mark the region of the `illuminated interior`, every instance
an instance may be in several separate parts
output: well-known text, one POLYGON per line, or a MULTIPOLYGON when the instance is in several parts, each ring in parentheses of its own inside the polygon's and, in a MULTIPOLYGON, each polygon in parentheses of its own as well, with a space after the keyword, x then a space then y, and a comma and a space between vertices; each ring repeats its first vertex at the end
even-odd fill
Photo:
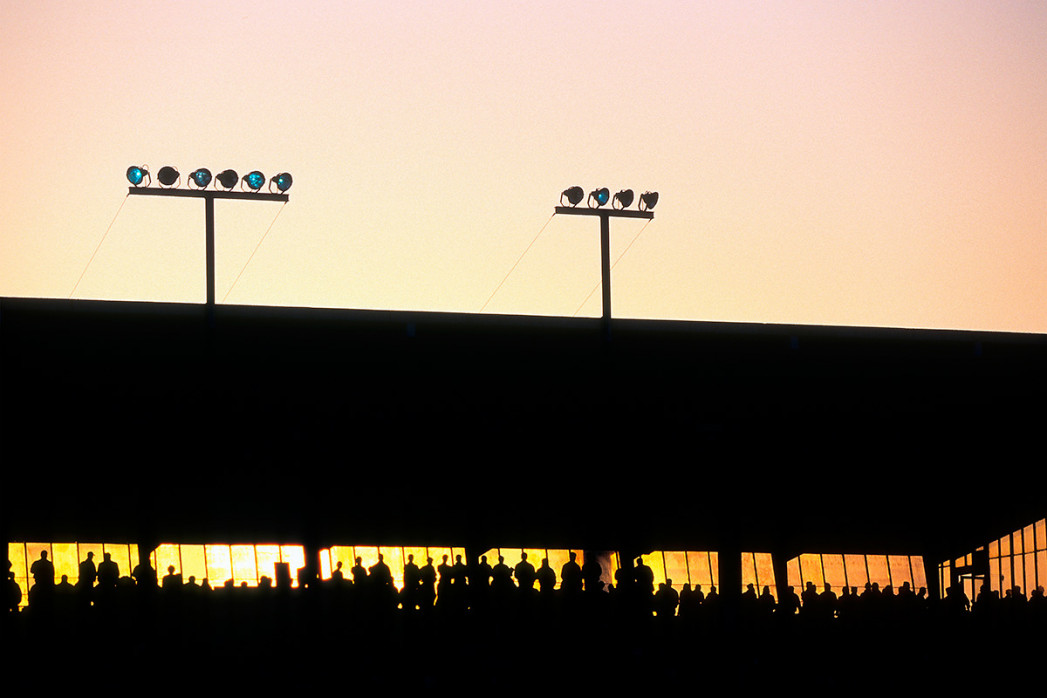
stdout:
POLYGON ((787 565, 788 584, 798 593, 811 581, 820 593, 827 582, 837 594, 844 587, 857 588, 860 594, 866 583, 878 585, 881 590, 890 585, 895 591, 907 582, 915 593, 927 586, 922 556, 807 553, 790 560, 787 565))
POLYGON ((1047 519, 1040 519, 988 543, 962 557, 943 562, 939 567, 939 580, 942 590, 950 585, 954 569, 971 569, 977 558, 987 555, 988 563, 987 579, 981 578, 978 573, 960 572, 959 581, 968 598, 973 602, 976 598, 983 581, 987 581, 991 590, 1003 598, 1008 590, 1018 586, 1025 597, 1038 587, 1047 585, 1047 519))
MULTIPOLYGON (((302 545, 252 544, 187 544, 163 543, 152 553, 151 562, 161 580, 171 566, 185 584, 194 576, 197 584, 207 583, 212 589, 225 585, 257 587, 263 576, 276 581, 276 563, 289 563, 292 587, 298 587, 296 571, 305 565, 305 551, 302 545)), ((138 545, 122 543, 33 542, 11 542, 8 547, 16 582, 23 591, 21 605, 26 607, 32 582, 29 569, 45 550, 55 566, 56 583, 65 574, 70 584, 77 583, 79 562, 94 551, 96 565, 107 552, 119 567, 120 576, 128 576, 138 561, 138 545)), ((320 578, 329 581, 338 563, 342 563, 342 574, 348 579, 358 556, 364 569, 377 563, 379 553, 390 569, 396 588, 401 589, 404 583, 404 567, 410 554, 421 568, 429 557, 437 567, 446 555, 452 565, 458 555, 466 557, 463 547, 364 546, 344 545, 320 550, 320 578)), ((718 553, 714 551, 654 551, 643 556, 644 563, 652 569, 655 585, 671 580, 673 588, 680 590, 684 584, 699 585, 706 591, 718 584, 718 553)), ((493 567, 500 555, 511 568, 527 553, 528 559, 537 569, 546 558, 557 576, 556 589, 560 586, 560 573, 571 552, 576 553, 578 564, 584 564, 585 552, 581 550, 524 548, 493 548, 483 553, 493 567)), ((777 599, 771 553, 742 553, 742 589, 752 582, 759 590, 766 586, 777 599)), ((621 564, 618 552, 598 553, 604 584, 612 584, 621 564)))

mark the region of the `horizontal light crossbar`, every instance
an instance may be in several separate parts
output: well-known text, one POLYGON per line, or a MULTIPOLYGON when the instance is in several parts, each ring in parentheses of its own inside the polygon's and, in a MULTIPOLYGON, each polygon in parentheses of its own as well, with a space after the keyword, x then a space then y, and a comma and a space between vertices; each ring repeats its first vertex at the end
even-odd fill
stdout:
POLYGON ((258 200, 266 201, 289 202, 289 195, 285 193, 276 194, 272 193, 260 193, 237 191, 201 190, 149 187, 132 187, 128 190, 129 195, 147 195, 212 199, 258 200))

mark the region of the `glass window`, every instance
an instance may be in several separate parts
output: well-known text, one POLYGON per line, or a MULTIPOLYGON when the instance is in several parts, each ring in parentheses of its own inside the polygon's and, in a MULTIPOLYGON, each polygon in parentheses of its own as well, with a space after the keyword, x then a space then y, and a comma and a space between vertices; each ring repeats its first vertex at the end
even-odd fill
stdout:
POLYGON ((865 584, 870 582, 868 572, 865 555, 846 554, 844 558, 845 569, 848 585, 857 589, 859 593, 864 590, 865 584))
POLYGON ((839 594, 841 589, 845 586, 849 586, 847 582, 844 558, 843 554, 822 554, 822 564, 824 572, 824 581, 830 584, 835 592, 839 594))
POLYGON ((298 587, 298 571, 305 566, 305 561, 304 546, 300 545, 280 545, 281 562, 289 563, 290 572, 292 580, 292 587, 298 587))
POLYGON ((207 577, 207 570, 205 552, 204 546, 197 544, 180 545, 180 551, 183 579, 183 583, 188 583, 190 577, 194 577, 197 584, 202 584, 203 580, 207 577))
MULTIPOLYGON (((269 577, 273 585, 277 585, 276 568, 276 564, 280 562, 280 546, 271 544, 255 545, 256 566, 259 579, 263 576, 269 577)), ((343 570, 344 574, 348 575, 348 567, 343 570)), ((291 573, 293 579, 295 576, 293 569, 291 573)))
POLYGON ((753 584, 758 594, 760 590, 758 577, 756 573, 755 564, 755 554, 751 553, 742 553, 741 558, 741 589, 744 592, 749 584, 753 584))
POLYGON ((168 567, 173 565, 175 574, 181 574, 181 565, 180 546, 175 544, 165 543, 159 545, 154 552, 153 563, 156 567, 158 578, 161 579, 168 573, 168 567))
POLYGON ((887 557, 891 583, 897 593, 904 583, 909 583, 910 587, 913 586, 912 572, 910 566, 910 560, 908 556, 898 555, 891 555, 887 557))
POLYGON ((890 583, 889 569, 886 555, 867 555, 866 559, 869 571, 869 580, 871 583, 878 584, 881 590, 890 583))
POLYGON ((662 551, 654 551, 642 557, 645 564, 650 567, 653 573, 654 584, 656 590, 659 584, 665 583, 666 579, 664 555, 662 551))
POLYGON ((688 551, 686 554, 690 581, 693 587, 699 584, 703 586, 703 591, 708 591, 709 587, 714 584, 710 556, 708 552, 702 551, 688 551))
POLYGON ((404 562, 405 560, 402 547, 393 547, 385 546, 380 548, 380 552, 383 556, 383 560, 390 570, 393 580, 394 586, 398 589, 402 589, 404 584, 403 578, 404 562))
POLYGON ((761 593, 764 586, 769 587, 769 591, 777 601, 778 595, 777 587, 775 582, 773 564, 773 556, 769 553, 754 553, 756 574, 757 576, 757 585, 761 593))
POLYGON ((258 576, 254 545, 239 545, 230 545, 230 556, 234 585, 238 586, 245 581, 249 587, 257 586, 258 576))
POLYGON ((919 591, 919 589, 927 587, 926 573, 924 560, 922 556, 911 556, 910 561, 913 577, 913 584, 914 590, 919 591))
POLYGON ((801 575, 800 558, 794 558, 787 563, 787 575, 788 585, 793 587, 798 594, 803 588, 803 583, 801 575))
POLYGON ((221 544, 210 544, 205 546, 206 564, 211 587, 216 588, 224 585, 226 581, 233 579, 231 556, 229 546, 221 544))
POLYGON ((806 587, 807 582, 813 582, 816 587, 820 589, 824 582, 821 555, 817 554, 805 553, 800 556, 800 584, 796 586, 798 590, 806 587))

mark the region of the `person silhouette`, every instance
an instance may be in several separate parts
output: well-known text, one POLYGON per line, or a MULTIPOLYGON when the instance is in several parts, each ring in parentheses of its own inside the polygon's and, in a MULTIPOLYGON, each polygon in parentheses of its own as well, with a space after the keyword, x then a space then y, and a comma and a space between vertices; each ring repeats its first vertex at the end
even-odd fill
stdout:
POLYGON ((514 575, 521 590, 527 591, 532 590, 536 579, 535 569, 531 563, 527 561, 527 552, 521 552, 521 559, 514 569, 514 575))
POLYGON ((53 587, 55 583, 55 572, 53 564, 48 558, 48 554, 46 550, 40 552, 40 558, 32 563, 30 568, 30 572, 33 577, 35 585, 47 587, 53 587))
POLYGON ((97 572, 95 564, 93 560, 94 556, 94 551, 88 551, 85 559, 79 563, 78 570, 78 579, 77 586, 82 589, 89 589, 93 587, 97 578, 97 572))
POLYGON ((560 576, 561 580, 561 589, 568 594, 573 594, 581 591, 582 587, 582 570, 576 560, 577 555, 573 550, 569 554, 569 560, 562 567, 560 576))
POLYGON ((556 576, 554 571, 549 565, 548 558, 543 558, 539 568, 536 573, 536 577, 539 587, 540 592, 544 594, 552 593, 555 587, 556 581, 556 576))
POLYGON ((97 579, 99 587, 105 590, 115 588, 119 579, 119 567, 117 563, 113 561, 109 552, 103 552, 103 561, 98 565, 97 572, 97 579))

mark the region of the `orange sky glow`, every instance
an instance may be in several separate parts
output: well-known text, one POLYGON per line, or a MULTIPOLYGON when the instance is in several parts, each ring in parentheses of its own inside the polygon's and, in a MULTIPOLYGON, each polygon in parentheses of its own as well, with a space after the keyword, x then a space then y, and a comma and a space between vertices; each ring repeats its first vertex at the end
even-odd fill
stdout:
POLYGON ((614 316, 623 317, 1046 332, 1047 317, 1047 3, 1035 1, 905 2, 464 2, 140 2, 0 2, 0 124, 4 177, 0 190, 0 295, 202 302, 204 297, 203 208, 201 201, 129 197, 124 172, 131 164, 176 165, 184 175, 198 167, 293 173, 290 204, 217 202, 217 298, 239 304, 596 316, 600 311, 598 232, 594 219, 550 217, 564 187, 659 190, 654 222, 614 221, 612 229, 614 316), (500 288, 499 284, 548 221, 548 225, 500 288))

